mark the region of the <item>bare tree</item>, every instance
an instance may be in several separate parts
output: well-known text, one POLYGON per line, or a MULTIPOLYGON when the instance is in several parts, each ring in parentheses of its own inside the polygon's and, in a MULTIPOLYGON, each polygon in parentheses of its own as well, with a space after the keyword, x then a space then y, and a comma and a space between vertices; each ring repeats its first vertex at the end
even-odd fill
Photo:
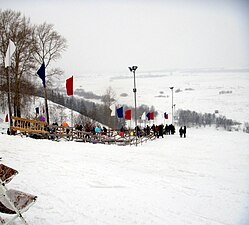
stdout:
POLYGON ((111 122, 111 115, 110 117, 111 111, 110 106, 116 102, 116 94, 112 88, 110 87, 108 87, 105 93, 102 97, 102 101, 104 104, 104 110, 103 112, 104 122, 110 126, 111 122))
MULTIPOLYGON (((53 25, 51 24, 44 23, 36 27, 35 32, 37 38, 36 47, 34 54, 34 57, 36 61, 40 64, 44 63, 45 64, 45 68, 48 68, 51 62, 55 61, 61 57, 61 53, 67 48, 66 41, 66 39, 64 38, 55 31, 53 25)), ((60 69, 56 68, 54 68, 49 71, 47 71, 46 76, 47 78, 54 75, 60 75, 63 73, 60 69)), ((49 116, 47 100, 47 94, 46 87, 44 87, 45 104, 46 110, 47 121, 49 124, 49 116)))
MULTIPOLYGON (((35 62, 32 53, 34 50, 35 45, 34 28, 31 24, 29 19, 24 16, 22 16, 20 12, 16 12, 11 10, 7 10, 3 11, 0 11, 0 54, 2 65, 4 65, 4 60, 8 45, 10 39, 16 44, 16 49, 13 57, 14 59, 9 71, 11 91, 12 95, 12 99, 14 111, 14 116, 21 116, 21 106, 23 102, 22 99, 24 90, 27 88, 26 85, 23 85, 22 81, 26 79, 27 81, 29 80, 28 76, 33 72, 31 72, 35 67, 35 62), (27 77, 24 79, 22 78, 27 77)), ((7 76, 2 74, 0 76, 5 76, 6 82, 8 81, 7 76)))
MULTIPOLYGON (((59 34, 54 30, 54 25, 45 23, 42 24, 37 26, 36 25, 35 35, 36 33, 37 40, 36 45, 36 49, 34 53, 34 57, 36 61, 40 64, 45 63, 45 68, 48 68, 51 63, 51 62, 56 61, 61 57, 62 52, 66 50, 67 46, 66 43, 66 39, 59 34)), ((47 72, 46 76, 49 77, 54 75, 58 75, 62 74, 62 71, 58 68, 52 68, 47 72)))

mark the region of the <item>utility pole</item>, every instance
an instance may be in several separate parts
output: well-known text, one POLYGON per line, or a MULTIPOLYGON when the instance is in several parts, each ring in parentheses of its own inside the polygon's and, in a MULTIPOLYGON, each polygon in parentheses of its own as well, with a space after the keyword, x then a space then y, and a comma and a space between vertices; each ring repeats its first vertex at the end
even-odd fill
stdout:
POLYGON ((136 88, 135 73, 135 72, 138 67, 137 66, 133 66, 131 67, 127 67, 129 68, 132 73, 133 71, 134 79, 134 86, 133 90, 134 94, 135 110, 135 131, 136 145, 137 147, 137 116, 136 103, 137 105, 136 100, 136 92, 137 92, 136 88))
POLYGON ((170 87, 170 88, 172 91, 172 125, 174 125, 174 124, 173 121, 174 123, 173 116, 174 118, 173 106, 174 108, 173 103, 173 91, 174 87, 170 87))

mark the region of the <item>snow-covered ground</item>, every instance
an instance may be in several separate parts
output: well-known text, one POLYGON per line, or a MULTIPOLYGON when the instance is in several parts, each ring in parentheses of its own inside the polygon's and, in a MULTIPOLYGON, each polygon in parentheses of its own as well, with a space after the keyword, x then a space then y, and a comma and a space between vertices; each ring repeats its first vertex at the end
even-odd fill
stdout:
MULTIPOLYGON (((212 128, 199 129, 193 128, 187 130, 187 139, 181 138, 177 135, 164 137, 137 147, 133 146, 122 146, 69 142, 54 142, 47 140, 37 140, 24 137, 0 134, 0 150, 1 162, 18 170, 19 173, 7 186, 39 196, 37 202, 24 215, 30 224, 41 225, 187 225, 249 225, 249 141, 248 134, 240 132, 229 132, 212 128)), ((14 224, 22 224, 17 219, 14 224)))

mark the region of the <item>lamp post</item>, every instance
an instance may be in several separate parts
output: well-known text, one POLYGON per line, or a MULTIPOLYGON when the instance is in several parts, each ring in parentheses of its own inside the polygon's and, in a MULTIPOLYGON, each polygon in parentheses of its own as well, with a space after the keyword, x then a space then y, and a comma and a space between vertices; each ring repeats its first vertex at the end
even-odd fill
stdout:
POLYGON ((173 91, 174 87, 170 87, 170 88, 172 91, 172 126, 173 124, 173 118, 174 116, 173 113, 174 115, 173 110, 173 91))
POLYGON ((176 104, 173 105, 174 109, 173 113, 175 114, 175 108, 176 104))
POLYGON ((135 72, 138 67, 136 66, 131 66, 133 67, 128 67, 131 72, 133 72, 134 78, 134 86, 133 90, 134 94, 135 110, 135 131, 136 143, 136 147, 137 145, 137 119, 136 104, 136 92, 137 92, 136 88, 135 73, 135 72))

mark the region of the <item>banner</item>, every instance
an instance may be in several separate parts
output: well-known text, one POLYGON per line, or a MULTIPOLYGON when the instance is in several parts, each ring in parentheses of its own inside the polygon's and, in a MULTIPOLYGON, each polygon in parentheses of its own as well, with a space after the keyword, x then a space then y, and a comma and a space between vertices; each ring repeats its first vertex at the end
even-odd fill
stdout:
POLYGON ((9 42, 5 57, 5 68, 6 68, 11 65, 11 58, 13 54, 15 51, 16 47, 14 43, 9 39, 9 42))
POLYGON ((123 118, 123 107, 121 107, 117 109, 117 112, 118 118, 123 118))
POLYGON ((66 80, 66 86, 67 94, 68 96, 72 96, 73 94, 73 76, 69 78, 66 80))
POLYGON ((141 118, 143 121, 146 120, 146 116, 145 112, 144 112, 141 117, 141 118))
POLYGON ((154 112, 150 112, 150 120, 154 120, 154 112))
POLYGON ((6 113, 5 122, 9 122, 8 117, 8 113, 7 115, 6 113))
POLYGON ((45 66, 44 61, 41 66, 37 72, 37 73, 42 81, 44 89, 46 87, 45 84, 45 66))
POLYGON ((125 119, 127 120, 131 120, 131 110, 126 110, 125 113, 125 119))
POLYGON ((111 114, 111 116, 115 116, 116 107, 115 104, 114 104, 110 106, 111 114))

